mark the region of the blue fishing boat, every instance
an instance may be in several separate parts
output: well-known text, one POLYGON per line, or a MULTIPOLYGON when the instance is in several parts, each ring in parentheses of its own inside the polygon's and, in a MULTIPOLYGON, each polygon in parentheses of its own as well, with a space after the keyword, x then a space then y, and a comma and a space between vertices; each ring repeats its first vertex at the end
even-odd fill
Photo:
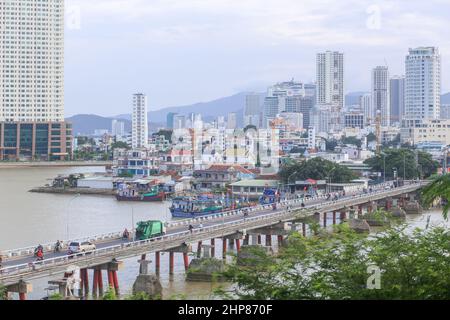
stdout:
POLYGON ((272 204, 278 202, 279 202, 280 196, 278 189, 270 188, 265 188, 263 194, 259 199, 259 203, 263 205, 268 204, 272 204))
POLYGON ((220 197, 210 194, 200 194, 202 195, 175 197, 172 201, 172 206, 169 208, 173 218, 192 218, 225 212, 244 207, 249 207, 248 203, 233 201, 227 197, 220 197))

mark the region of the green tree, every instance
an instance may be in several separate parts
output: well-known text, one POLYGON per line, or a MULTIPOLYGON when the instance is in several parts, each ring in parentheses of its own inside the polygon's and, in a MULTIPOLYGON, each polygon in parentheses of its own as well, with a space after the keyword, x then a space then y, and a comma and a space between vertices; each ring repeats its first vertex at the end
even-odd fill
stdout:
POLYGON ((385 174, 387 179, 393 178, 395 168, 397 169, 398 177, 403 177, 404 174, 406 179, 414 179, 420 176, 426 178, 436 173, 439 166, 439 163, 433 160, 430 154, 421 151, 417 151, 417 163, 416 160, 416 152, 413 150, 403 148, 401 149, 384 149, 383 154, 377 155, 371 158, 367 159, 364 163, 371 167, 373 171, 383 172, 385 166, 386 170, 385 174), (385 163, 383 162, 385 157, 385 163))
POLYGON ((347 137, 343 137, 341 140, 341 141, 343 144, 356 145, 359 149, 362 145, 362 141, 359 139, 355 137, 351 136, 347 137))
POLYGON ((113 143, 112 142, 111 149, 113 150, 118 148, 123 149, 129 150, 130 148, 128 144, 122 141, 117 141, 113 143))
POLYGON ((346 183, 356 178, 356 175, 348 168, 327 160, 318 157, 306 161, 293 163, 294 164, 284 164, 281 168, 279 175, 284 182, 287 183, 293 181, 294 179, 299 180, 313 179, 316 180, 325 180, 331 176, 331 181, 337 183, 346 183))
POLYGON ((417 229, 413 232, 406 231, 404 227, 391 228, 370 237, 357 234, 345 224, 337 227, 334 233, 320 233, 316 236, 303 237, 297 233, 289 235, 286 246, 273 256, 263 251, 259 252, 256 265, 230 265, 223 275, 234 284, 230 292, 219 292, 220 296, 227 298, 273 300, 330 299, 450 299, 450 274, 447 269, 450 264, 450 233, 445 228, 434 228, 426 230, 417 229), (380 270, 381 287, 375 291, 367 288, 369 278, 372 274, 367 267, 374 266, 380 270))
POLYGON ((331 140, 325 140, 326 146, 326 150, 329 151, 334 151, 338 144, 339 143, 335 140, 333 139, 331 140))
POLYGON ((1 284, 0 285, 0 301, 3 300, 8 300, 7 297, 7 291, 6 287, 1 284))
POLYGON ((54 293, 56 294, 51 294, 53 295, 49 296, 49 300, 63 300, 63 296, 59 293, 54 293))
POLYGON ((162 136, 160 135, 164 136, 165 140, 169 141, 171 144, 172 140, 172 136, 173 132, 172 130, 168 130, 163 129, 159 130, 156 134, 158 136, 162 136))
POLYGON ((116 297, 115 289, 113 287, 109 287, 109 288, 104 294, 102 298, 102 300, 117 300, 117 295, 116 297))
POLYGON ((436 201, 441 200, 444 204, 443 211, 443 215, 446 220, 448 220, 448 213, 450 209, 450 174, 445 174, 434 179, 430 184, 423 188, 421 193, 422 197, 421 199, 424 205, 428 206, 432 205, 436 201))
POLYGON ((367 141, 368 143, 374 141, 378 140, 377 139, 376 135, 375 134, 371 132, 372 133, 370 133, 365 137, 367 137, 367 141))

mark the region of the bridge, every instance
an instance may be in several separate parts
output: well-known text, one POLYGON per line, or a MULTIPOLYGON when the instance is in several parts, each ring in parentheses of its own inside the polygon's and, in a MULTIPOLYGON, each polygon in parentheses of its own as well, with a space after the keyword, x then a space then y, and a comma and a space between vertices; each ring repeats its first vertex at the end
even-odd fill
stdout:
POLYGON ((123 240, 120 232, 84 238, 77 241, 91 241, 96 243, 97 249, 91 252, 85 252, 80 255, 68 255, 64 253, 52 253, 53 244, 44 244, 46 260, 36 262, 34 256, 34 247, 9 250, 3 251, 2 269, 0 269, 0 284, 6 286, 9 292, 18 292, 22 300, 31 289, 28 282, 34 279, 57 275, 64 274, 69 266, 75 265, 81 269, 81 284, 89 291, 89 286, 87 275, 87 269, 94 269, 94 295, 102 292, 101 271, 107 270, 109 285, 118 291, 117 271, 121 268, 120 260, 137 256, 141 256, 141 264, 146 260, 146 254, 155 253, 155 272, 159 273, 161 252, 169 252, 169 272, 173 274, 174 252, 182 253, 186 270, 189 264, 188 255, 190 244, 197 243, 200 249, 204 240, 211 240, 211 251, 215 250, 215 239, 222 239, 223 246, 222 251, 225 258, 227 247, 227 240, 235 242, 237 251, 240 249, 240 240, 244 239, 244 243, 248 243, 251 234, 255 243, 261 243, 261 234, 266 234, 266 245, 271 245, 271 235, 277 235, 280 242, 287 233, 284 229, 279 232, 273 231, 275 226, 282 230, 285 223, 290 223, 293 230, 297 222, 301 224, 305 235, 305 218, 314 216, 320 220, 320 216, 324 214, 324 225, 326 225, 327 213, 333 213, 333 223, 336 223, 336 214, 340 213, 340 220, 346 219, 348 212, 358 210, 358 216, 362 213, 364 207, 369 213, 376 202, 384 200, 387 208, 392 207, 392 199, 400 197, 399 205, 404 202, 405 195, 412 194, 424 186, 427 182, 412 181, 401 187, 388 187, 384 184, 374 187, 372 192, 361 194, 351 194, 334 201, 328 201, 325 196, 318 196, 304 200, 300 199, 284 200, 277 204, 276 210, 270 205, 262 205, 250 208, 247 217, 239 210, 192 219, 168 223, 166 235, 141 241, 123 240), (187 230, 189 225, 196 226, 192 231, 187 230))

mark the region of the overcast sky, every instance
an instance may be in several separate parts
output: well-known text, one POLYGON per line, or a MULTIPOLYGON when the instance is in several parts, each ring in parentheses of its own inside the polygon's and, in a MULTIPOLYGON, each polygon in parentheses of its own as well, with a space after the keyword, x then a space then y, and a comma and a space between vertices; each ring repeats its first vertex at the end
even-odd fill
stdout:
POLYGON ((211 100, 247 90, 264 91, 269 84, 292 79, 307 82, 315 80, 315 53, 327 50, 338 50, 345 53, 345 91, 370 91, 370 69, 378 65, 388 65, 392 74, 404 74, 404 59, 409 47, 426 46, 439 46, 442 57, 443 92, 450 91, 450 16, 450 0, 392 0, 388 1, 342 0, 96 0, 66 0, 65 99, 67 116, 80 113, 92 113, 108 116, 131 112, 131 95, 135 92, 145 92, 148 96, 150 110, 211 100))

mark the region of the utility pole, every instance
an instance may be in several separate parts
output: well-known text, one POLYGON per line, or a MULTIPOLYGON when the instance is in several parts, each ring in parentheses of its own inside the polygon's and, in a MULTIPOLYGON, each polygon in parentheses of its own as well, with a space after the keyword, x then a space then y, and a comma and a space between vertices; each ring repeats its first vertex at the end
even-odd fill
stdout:
POLYGON ((379 154, 381 153, 381 111, 379 110, 377 110, 376 121, 376 136, 377 142, 376 149, 376 153, 379 154))
POLYGON ((405 182, 406 178, 406 156, 404 152, 403 157, 403 179, 405 182))

